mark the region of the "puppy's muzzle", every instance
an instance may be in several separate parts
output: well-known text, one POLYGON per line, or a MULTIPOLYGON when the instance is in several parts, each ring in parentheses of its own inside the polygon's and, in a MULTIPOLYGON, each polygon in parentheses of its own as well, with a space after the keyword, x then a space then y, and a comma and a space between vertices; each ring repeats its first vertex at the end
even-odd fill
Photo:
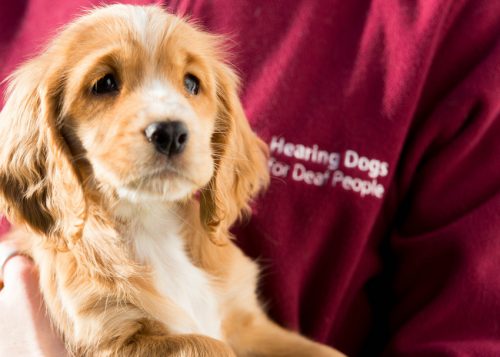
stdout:
POLYGON ((160 122, 156 122, 149 125, 144 131, 147 138, 155 147, 158 152, 169 157, 182 153, 186 146, 188 139, 188 131, 184 123, 177 121, 164 121, 160 122))

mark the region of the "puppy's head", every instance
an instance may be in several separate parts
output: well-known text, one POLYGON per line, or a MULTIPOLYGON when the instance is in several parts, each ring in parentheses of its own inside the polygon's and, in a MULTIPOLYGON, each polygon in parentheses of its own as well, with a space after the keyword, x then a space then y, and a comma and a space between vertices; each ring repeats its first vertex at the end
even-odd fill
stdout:
POLYGON ((59 246, 78 239, 87 218, 89 201, 95 201, 96 192, 106 193, 108 197, 138 201, 162 200, 176 202, 190 197, 200 190, 201 218, 205 228, 212 234, 227 230, 237 217, 248 209, 248 202, 268 180, 265 160, 266 148, 250 129, 237 96, 237 76, 224 62, 219 39, 165 12, 160 7, 139 7, 115 5, 94 10, 66 28, 41 55, 28 62, 12 75, 6 104, 0 116, 0 191, 4 208, 10 218, 25 223, 59 246))

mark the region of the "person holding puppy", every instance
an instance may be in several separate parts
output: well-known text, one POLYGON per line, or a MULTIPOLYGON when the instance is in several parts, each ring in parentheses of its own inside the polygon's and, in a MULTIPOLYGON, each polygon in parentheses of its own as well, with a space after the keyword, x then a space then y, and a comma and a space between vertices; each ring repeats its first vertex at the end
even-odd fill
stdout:
MULTIPOLYGON (((383 2, 299 1, 293 3, 228 1, 211 2, 199 1, 166 2, 171 11, 191 16, 212 32, 228 34, 234 45, 234 63, 241 73, 243 105, 253 127, 270 147, 269 169, 273 178, 268 192, 256 204, 253 218, 234 230, 246 253, 263 261, 262 294, 276 320, 317 340, 332 345, 348 355, 414 355, 457 356, 462 354, 482 356, 497 355, 500 351, 496 325, 500 315, 499 302, 500 208, 499 122, 500 110, 500 42, 499 3, 488 1, 383 2)), ((0 322, 0 348, 25 347, 32 343, 47 356, 63 353, 46 320, 32 308, 42 303, 36 292, 36 278, 25 258, 14 257, 3 265, 5 287, 0 292, 0 311, 8 311, 12 321, 26 321, 25 333, 6 334, 12 330, 10 323, 0 322), (25 281, 24 289, 14 281, 25 281)), ((5 78, 23 58, 49 37, 55 28, 72 19, 87 2, 77 3, 32 1, 0 9, 0 23, 5 24, 0 47, 1 79, 5 78)))

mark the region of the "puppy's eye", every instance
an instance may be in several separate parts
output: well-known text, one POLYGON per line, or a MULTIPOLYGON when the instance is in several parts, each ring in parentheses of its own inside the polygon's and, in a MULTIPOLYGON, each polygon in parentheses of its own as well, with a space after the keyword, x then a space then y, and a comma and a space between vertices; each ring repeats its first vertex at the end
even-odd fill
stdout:
POLYGON ((190 94, 197 95, 199 92, 200 83, 199 79, 195 76, 189 73, 185 75, 184 80, 184 85, 186 89, 190 94))
POLYGON ((105 94, 114 93, 118 91, 118 86, 117 81, 113 75, 111 74, 107 74, 96 82, 93 86, 92 89, 92 94, 97 95, 101 95, 105 94))

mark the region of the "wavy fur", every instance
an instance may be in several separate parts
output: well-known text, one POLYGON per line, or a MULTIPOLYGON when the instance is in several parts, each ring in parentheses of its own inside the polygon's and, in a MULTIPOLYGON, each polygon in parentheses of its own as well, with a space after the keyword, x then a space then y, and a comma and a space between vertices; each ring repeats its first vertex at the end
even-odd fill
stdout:
POLYGON ((156 6, 146 7, 116 5, 94 9, 64 29, 41 54, 22 66, 11 76, 6 105, 0 115, 0 203, 10 220, 28 229, 22 242, 40 270, 40 285, 51 319, 74 356, 337 356, 337 352, 279 327, 268 319, 259 304, 256 293, 258 269, 230 240, 229 228, 242 214, 249 213, 249 203, 268 182, 266 145, 251 131, 237 95, 238 81, 233 70, 225 62, 220 38, 206 33, 156 6), (174 160, 160 156, 142 135, 144 128, 152 122, 172 118, 184 120, 191 133, 186 152, 174 160), (120 93, 98 97, 90 91, 95 81, 110 71, 119 79, 120 93), (200 95, 191 97, 184 91, 182 79, 187 70, 196 73, 202 84, 200 95))

